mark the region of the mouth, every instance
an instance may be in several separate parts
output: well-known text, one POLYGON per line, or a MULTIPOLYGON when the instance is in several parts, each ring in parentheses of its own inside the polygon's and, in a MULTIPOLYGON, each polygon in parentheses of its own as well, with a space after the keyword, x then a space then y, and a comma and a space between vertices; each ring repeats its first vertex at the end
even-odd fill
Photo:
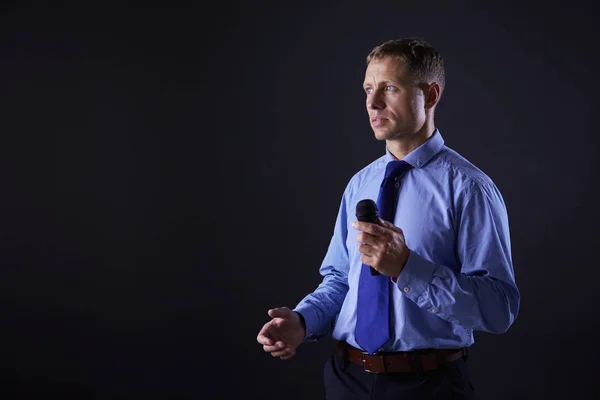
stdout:
POLYGON ((371 123, 374 127, 383 125, 387 120, 387 118, 380 117, 376 117, 371 119, 371 123))

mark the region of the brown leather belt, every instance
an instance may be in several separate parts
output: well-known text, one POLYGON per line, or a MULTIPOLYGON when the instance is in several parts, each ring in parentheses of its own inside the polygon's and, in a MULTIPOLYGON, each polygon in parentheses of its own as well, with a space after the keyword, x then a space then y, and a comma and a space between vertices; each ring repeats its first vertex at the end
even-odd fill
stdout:
POLYGON ((411 352, 377 353, 372 355, 355 348, 344 342, 338 342, 337 347, 337 354, 340 356, 346 356, 349 361, 364 368, 366 372, 382 373, 415 372, 419 370, 426 371, 436 370, 441 365, 454 361, 467 354, 467 348, 451 349, 430 349, 411 352), (416 360, 419 360, 420 367, 416 364, 416 360))

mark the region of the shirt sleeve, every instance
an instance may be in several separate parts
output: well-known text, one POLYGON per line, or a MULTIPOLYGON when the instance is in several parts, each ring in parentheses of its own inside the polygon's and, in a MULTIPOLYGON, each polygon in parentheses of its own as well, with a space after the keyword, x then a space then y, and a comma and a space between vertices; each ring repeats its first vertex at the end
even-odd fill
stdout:
POLYGON ((336 219, 334 230, 328 249, 320 267, 319 271, 323 278, 317 288, 298 303, 294 310, 304 317, 306 328, 305 341, 316 341, 327 334, 331 333, 336 318, 341 309, 344 300, 348 291, 348 281, 349 259, 348 250, 346 246, 346 240, 348 232, 347 226, 347 213, 348 191, 347 187, 342 198, 336 219))
POLYGON ((460 271, 456 272, 449 267, 432 262, 412 250, 405 266, 395 283, 404 295, 416 303, 420 308, 425 309, 443 319, 460 325, 467 329, 499 334, 507 331, 517 317, 520 305, 520 294, 515 282, 512 260, 507 211, 501 195, 496 186, 490 183, 480 183, 473 186, 457 213, 457 234, 456 249, 460 264, 460 271))

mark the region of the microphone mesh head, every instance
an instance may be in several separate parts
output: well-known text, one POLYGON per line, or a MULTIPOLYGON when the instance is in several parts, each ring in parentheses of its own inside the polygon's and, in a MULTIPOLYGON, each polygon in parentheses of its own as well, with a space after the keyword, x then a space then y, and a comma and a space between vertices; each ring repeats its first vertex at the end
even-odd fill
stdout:
POLYGON ((359 221, 370 222, 374 223, 378 221, 378 208, 376 204, 373 200, 369 199, 364 199, 359 202, 356 207, 356 216, 359 221))

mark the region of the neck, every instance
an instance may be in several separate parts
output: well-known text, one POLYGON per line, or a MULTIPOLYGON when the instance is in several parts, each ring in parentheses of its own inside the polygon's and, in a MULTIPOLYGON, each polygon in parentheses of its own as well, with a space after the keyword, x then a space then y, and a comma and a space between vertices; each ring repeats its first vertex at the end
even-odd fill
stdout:
POLYGON ((385 141, 390 152, 396 159, 401 160, 411 152, 423 144, 432 136, 436 129, 433 123, 426 123, 418 132, 412 135, 389 140, 385 141))

